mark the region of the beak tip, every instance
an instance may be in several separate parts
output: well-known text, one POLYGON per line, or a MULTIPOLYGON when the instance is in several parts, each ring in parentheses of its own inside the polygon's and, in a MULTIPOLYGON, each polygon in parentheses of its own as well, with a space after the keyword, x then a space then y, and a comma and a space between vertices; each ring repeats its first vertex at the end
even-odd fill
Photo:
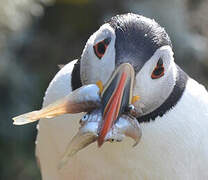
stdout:
POLYGON ((104 141, 102 137, 100 135, 97 141, 98 146, 99 148, 103 145, 104 141))

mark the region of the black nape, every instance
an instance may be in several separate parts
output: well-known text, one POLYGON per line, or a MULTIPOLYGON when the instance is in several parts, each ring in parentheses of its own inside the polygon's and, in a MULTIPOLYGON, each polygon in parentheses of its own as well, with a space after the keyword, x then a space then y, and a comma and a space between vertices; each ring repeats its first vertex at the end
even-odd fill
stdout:
POLYGON ((74 90, 81 87, 82 86, 80 74, 80 59, 78 59, 74 66, 72 73, 71 83, 72 89, 73 90, 74 90))

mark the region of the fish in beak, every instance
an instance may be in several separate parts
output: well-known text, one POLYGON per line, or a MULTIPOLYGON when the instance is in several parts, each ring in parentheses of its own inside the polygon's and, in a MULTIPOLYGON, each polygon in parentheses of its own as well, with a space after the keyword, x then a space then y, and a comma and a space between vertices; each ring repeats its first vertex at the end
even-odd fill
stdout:
POLYGON ((128 109, 132 104, 132 99, 133 85, 135 76, 133 67, 129 64, 126 63, 119 66, 114 72, 104 88, 103 90, 102 82, 97 81, 97 84, 92 84, 83 86, 72 92, 63 98, 39 110, 23 114, 13 118, 15 125, 21 125, 33 122, 43 118, 50 118, 64 114, 73 113, 88 112, 80 121, 81 126, 77 134, 72 139, 69 144, 61 162, 60 161, 59 168, 60 168, 67 162, 69 158, 90 144, 97 141, 100 147, 105 141, 116 142, 120 142, 127 136, 135 140, 134 146, 137 145, 142 135, 140 126, 134 115, 134 108, 128 109))
POLYGON ((101 95, 102 113, 103 119, 101 124, 101 128, 99 132, 98 141, 98 146, 100 147, 104 142, 107 134, 113 125, 120 116, 131 103, 132 99, 133 86, 135 75, 135 73, 133 67, 128 63, 124 63, 119 66, 115 71, 112 76, 106 84, 106 85, 101 95))
POLYGON ((71 113, 71 114, 83 112, 88 112, 100 106, 100 101, 101 103, 100 96, 100 90, 98 86, 94 84, 89 84, 91 85, 86 85, 81 87, 74 91, 73 91, 63 98, 58 100, 55 102, 39 110, 23 114, 13 118, 13 124, 16 125, 21 125, 33 122, 38 120, 42 118, 51 118, 64 114, 71 113))
MULTIPOLYGON (((120 113, 123 112, 123 107, 124 109, 126 102, 122 100, 129 100, 131 97, 132 87, 132 83, 134 75, 133 67, 129 64, 122 64, 115 72, 107 85, 107 89, 106 87, 103 91, 101 86, 94 84, 85 85, 71 92, 63 98, 58 100, 51 104, 39 110, 34 111, 17 116, 13 118, 13 125, 21 125, 33 122, 39 120, 43 118, 52 118, 64 114, 71 114, 83 112, 87 112, 91 111, 96 108, 100 107, 101 103, 101 99, 100 94, 102 90, 103 104, 107 107, 103 109, 104 111, 104 116, 107 120, 102 129, 101 138, 105 134, 106 135, 105 129, 107 124, 108 126, 109 124, 109 112, 111 117, 112 117, 110 109, 111 109, 111 105, 115 104, 115 100, 120 102, 116 102, 116 108, 113 106, 113 110, 117 110, 117 111, 113 118, 117 118, 120 113), (109 97, 109 93, 112 93, 113 87, 116 91, 112 97, 109 97), (128 98, 121 98, 126 95, 128 98), (112 99, 112 101, 108 100, 112 99), (103 132, 104 129, 104 133, 103 132)), ((108 128, 108 132, 112 124, 112 122, 108 128)))
MULTIPOLYGON (((80 122, 81 127, 79 129, 78 133, 72 138, 67 147, 58 166, 58 169, 61 169, 68 161, 68 160, 78 152, 83 149, 87 146, 96 141, 99 137, 99 132, 102 121, 102 112, 101 108, 92 111, 84 115, 80 122)), ((115 123, 109 131, 105 137, 104 142, 108 141, 111 142, 121 142, 126 136, 132 138, 135 142, 133 145, 133 147, 137 145, 138 144, 140 140, 142 135, 142 131, 137 119, 129 114, 122 114, 115 123)))

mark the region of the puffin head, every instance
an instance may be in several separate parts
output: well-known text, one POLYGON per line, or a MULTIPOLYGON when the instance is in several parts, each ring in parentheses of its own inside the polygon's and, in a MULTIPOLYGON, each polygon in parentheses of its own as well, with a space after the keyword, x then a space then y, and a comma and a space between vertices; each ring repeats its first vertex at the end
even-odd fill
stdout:
MULTIPOLYGON (((96 83, 100 81, 103 83, 106 90, 103 97, 103 115, 104 117, 103 126, 110 128, 119 115, 119 113, 115 114, 114 112, 119 112, 124 111, 124 107, 120 104, 128 98, 128 91, 123 91, 131 83, 124 82, 121 88, 119 90, 119 84, 122 83, 122 75, 125 74, 131 78, 131 71, 119 70, 118 74, 115 78, 111 78, 113 72, 115 72, 120 65, 124 63, 129 63, 133 68, 135 73, 134 77, 133 94, 140 97, 139 101, 133 102, 135 107, 140 110, 140 115, 137 117, 139 122, 147 121, 154 118, 162 113, 166 111, 166 110, 160 107, 167 102, 173 91, 177 81, 178 68, 174 62, 172 46, 170 39, 164 28, 152 19, 139 15, 128 13, 129 14, 118 15, 113 17, 98 29, 88 40, 83 51, 80 61, 80 76, 82 84, 87 84, 96 83), (121 90, 121 99, 116 99, 115 94, 119 92, 121 90), (113 107, 110 106, 110 101, 118 103, 113 107), (107 123, 105 119, 111 119, 107 123), (157 112, 156 113, 157 109, 162 109, 157 112), (107 112, 111 110, 111 114, 107 112)), ((100 136, 104 136, 102 130, 100 136)), ((168 111, 169 106, 167 106, 168 111)))
POLYGON ((71 84, 74 91, 62 99, 40 110, 24 114, 14 118, 14 124, 20 125, 32 122, 44 117, 48 118, 67 113, 71 113, 88 112, 96 108, 101 108, 102 112, 102 121, 99 127, 98 141, 98 145, 101 146, 105 140, 107 134, 122 114, 129 112, 131 106, 137 112, 132 116, 136 117, 139 123, 155 120, 157 116, 162 116, 175 105, 183 94, 188 77, 175 63, 173 56, 172 45, 169 37, 165 30, 157 23, 153 20, 139 15, 128 13, 130 14, 118 15, 113 17, 103 25, 91 36, 87 42, 80 59, 74 66, 72 74, 71 84))

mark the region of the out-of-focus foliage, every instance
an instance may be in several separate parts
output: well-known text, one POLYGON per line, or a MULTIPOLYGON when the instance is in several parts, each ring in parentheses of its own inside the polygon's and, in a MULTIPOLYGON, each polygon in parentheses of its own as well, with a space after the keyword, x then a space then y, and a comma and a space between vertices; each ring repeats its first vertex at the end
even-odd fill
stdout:
POLYGON ((35 159, 35 150, 36 124, 31 124, 20 127, 16 127, 12 125, 12 117, 25 112, 40 108, 42 103, 43 96, 48 84, 58 70, 57 65, 66 63, 80 56, 87 40, 92 33, 97 30, 102 23, 113 15, 129 12, 141 14, 154 19, 164 26, 172 39, 175 55, 175 60, 188 74, 207 86, 208 86, 208 30, 208 0, 136 0, 138 1, 113 0, 98 1, 93 0, 0 0, 0 103, 0 145, 1 149, 0 154, 0 179, 13 180, 23 180, 40 179, 40 174, 35 159))
POLYGON ((86 4, 91 2, 92 1, 94 0, 75 0, 77 1, 73 0, 58 0, 55 2, 60 3, 72 4, 79 5, 86 4))

